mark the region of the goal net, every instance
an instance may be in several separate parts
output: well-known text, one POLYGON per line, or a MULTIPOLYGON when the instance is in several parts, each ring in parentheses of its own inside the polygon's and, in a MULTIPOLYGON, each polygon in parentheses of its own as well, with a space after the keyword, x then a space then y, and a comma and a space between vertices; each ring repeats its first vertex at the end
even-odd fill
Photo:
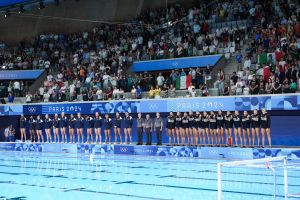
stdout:
POLYGON ((282 199, 286 200, 289 199, 300 199, 300 163, 289 160, 284 156, 278 157, 260 159, 228 162, 218 163, 218 200, 231 200, 240 199, 245 200, 250 199, 255 200, 255 199, 259 200, 282 199))

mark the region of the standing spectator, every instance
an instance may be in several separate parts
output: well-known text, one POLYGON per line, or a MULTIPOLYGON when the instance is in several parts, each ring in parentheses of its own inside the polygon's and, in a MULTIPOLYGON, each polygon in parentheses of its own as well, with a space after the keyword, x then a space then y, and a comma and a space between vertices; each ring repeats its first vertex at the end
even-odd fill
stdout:
POLYGON ((21 90, 20 82, 16 80, 16 82, 15 80, 13 85, 14 91, 14 96, 19 97, 20 95, 20 88, 21 90))
POLYGON ((165 80, 161 73, 159 73, 159 76, 157 78, 157 86, 160 87, 162 86, 165 80))
POLYGON ((242 55, 241 51, 238 51, 238 53, 235 58, 237 63, 237 71, 241 70, 242 66, 243 55, 242 55))
POLYGON ((13 103, 14 101, 14 96, 12 92, 10 92, 8 96, 8 103, 13 103))

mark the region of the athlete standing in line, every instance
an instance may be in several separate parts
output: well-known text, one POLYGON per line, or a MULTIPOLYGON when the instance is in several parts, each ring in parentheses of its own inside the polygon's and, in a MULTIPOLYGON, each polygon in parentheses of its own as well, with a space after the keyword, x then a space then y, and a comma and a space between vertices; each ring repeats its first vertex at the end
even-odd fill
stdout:
POLYGON ((38 142, 40 142, 44 143, 44 138, 42 130, 43 130, 43 121, 40 116, 41 115, 37 115, 36 124, 36 131, 38 139, 38 142))
POLYGON ((199 138, 200 140, 200 145, 201 143, 201 132, 200 128, 201 124, 201 117, 200 112, 197 111, 195 115, 195 124, 194 122, 195 128, 194 141, 194 145, 198 145, 199 143, 199 138))
POLYGON ((209 121, 210 133, 211 141, 211 145, 214 146, 216 141, 217 144, 217 119, 215 114, 214 111, 212 111, 210 112, 209 121))
POLYGON ((81 113, 77 113, 76 123, 77 133, 78 138, 77 142, 80 143, 80 137, 81 139, 81 143, 84 143, 83 126, 84 128, 84 119, 81 115, 81 113))
POLYGON ((58 114, 55 114, 53 120, 53 125, 54 139, 54 143, 58 142, 60 141, 59 136, 59 124, 60 118, 59 120, 58 114))
POLYGON ((94 124, 95 136, 95 141, 98 145, 98 139, 99 137, 99 142, 101 145, 102 141, 101 129, 102 127, 102 119, 100 115, 99 116, 99 112, 96 112, 95 114, 94 121, 93 126, 94 124))
POLYGON ((252 116, 251 114, 251 119, 252 135, 252 146, 256 145, 255 144, 255 137, 257 137, 257 144, 259 147, 260 143, 260 134, 259 130, 260 126, 260 117, 258 112, 256 108, 253 112, 252 116))
POLYGON ((115 142, 113 143, 117 144, 118 142, 118 136, 120 140, 121 145, 122 144, 122 140, 121 127, 121 122, 122 118, 119 113, 120 112, 116 112, 116 114, 114 120, 114 128, 115 142))
POLYGON ((133 119, 129 114, 128 112, 125 112, 124 125, 125 142, 126 143, 128 144, 128 136, 129 138, 130 144, 132 144, 132 131, 133 119))
POLYGON ((75 143, 74 128, 75 130, 75 122, 76 120, 73 114, 70 115, 69 126, 70 141, 69 143, 75 143))
POLYGON ((190 111, 188 117, 189 124, 188 143, 189 145, 193 145, 194 143, 194 139, 193 141, 195 130, 195 122, 194 115, 192 111, 190 111))
POLYGON ((243 145, 242 132, 241 128, 242 124, 242 121, 239 111, 235 111, 234 114, 233 118, 234 128, 235 142, 235 146, 238 146, 238 139, 240 139, 240 143, 242 147, 243 145))
POLYGON ((188 116, 186 112, 184 112, 182 119, 182 133, 181 137, 182 145, 185 145, 186 143, 186 136, 188 136, 189 132, 188 134, 189 129, 189 125, 188 116))
POLYGON ((22 143, 23 141, 26 142, 26 126, 27 120, 24 116, 23 113, 20 118, 20 125, 19 123, 20 127, 21 139, 22 143))
MULTIPOLYGON (((182 120, 181 113, 179 112, 177 112, 175 119, 175 125, 176 129, 175 127, 177 141, 177 145, 183 144, 182 143, 181 139, 182 131, 182 120)), ((175 139, 175 136, 174 137, 175 139)))
POLYGON ((203 128, 203 134, 204 132, 203 137, 204 145, 208 145, 206 144, 210 145, 209 124, 209 116, 207 112, 203 112, 202 122, 203 128), (207 143, 205 142, 207 141, 207 143), (207 140, 206 139, 207 137, 207 140))
POLYGON ((52 121, 48 114, 46 114, 45 117, 45 124, 44 124, 46 136, 46 143, 51 143, 52 141, 51 129, 52 127, 53 122, 52 121))
POLYGON ((60 119, 59 122, 60 128, 62 139, 62 143, 68 142, 67 141, 66 128, 68 125, 68 118, 66 117, 64 112, 61 113, 61 118, 58 119, 60 119))
POLYGON ((232 115, 230 111, 227 111, 227 112, 224 118, 225 122, 225 129, 226 139, 226 143, 227 145, 225 146, 232 146, 232 135, 233 123, 233 119, 232 115))
POLYGON ((224 120, 224 116, 222 110, 219 110, 217 116, 217 144, 221 146, 225 145, 224 144, 224 125, 225 121, 224 120))
POLYGON ((105 142, 106 144, 110 144, 111 142, 111 130, 113 123, 112 125, 112 121, 108 114, 106 112, 104 122, 104 126, 105 142))
POLYGON ((260 117, 261 125, 262 141, 262 145, 264 148, 265 142, 265 134, 267 134, 268 143, 271 148, 272 143, 271 145, 271 137, 270 130, 271 120, 270 116, 267 112, 265 108, 263 108, 262 110, 261 119, 260 117))
POLYGON ((93 135, 93 129, 94 125, 93 124, 94 120, 93 117, 89 116, 86 116, 85 120, 87 125, 87 138, 86 143, 92 143, 94 142, 93 135))
POLYGON ((251 143, 252 139, 251 141, 250 125, 250 120, 251 120, 250 116, 247 111, 245 111, 243 112, 242 123, 243 132, 244 142, 244 146, 248 145, 247 144, 247 137, 248 139, 248 143, 250 147, 251 145, 251 143))
POLYGON ((170 112, 168 117, 167 118, 167 127, 166 125, 167 130, 167 134, 169 138, 169 145, 171 145, 173 140, 175 145, 176 144, 175 129, 175 119, 173 115, 173 112, 170 112))
POLYGON ((30 138, 31 142, 35 142, 36 141, 35 132, 36 120, 32 117, 34 116, 30 116, 29 123, 30 138))

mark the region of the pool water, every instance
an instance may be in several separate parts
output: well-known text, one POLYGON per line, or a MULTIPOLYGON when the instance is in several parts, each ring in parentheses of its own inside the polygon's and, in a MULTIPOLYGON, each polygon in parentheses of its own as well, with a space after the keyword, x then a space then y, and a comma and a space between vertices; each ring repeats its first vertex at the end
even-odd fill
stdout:
MULTIPOLYGON (((127 156, 123 155, 95 156, 91 159, 88 155, 79 156, 70 154, 48 154, 35 155, 23 153, 9 152, 1 152, 0 159, 0 199, 21 199, 44 200, 61 199, 65 200, 72 199, 85 199, 126 200, 131 199, 160 200, 191 200, 196 199, 211 200, 217 200, 217 163, 227 161, 225 160, 218 160, 186 158, 127 156)), ((230 169, 230 171, 224 170, 223 181, 222 183, 224 188, 223 199, 234 200, 242 199, 243 200, 264 200, 273 199, 274 185, 274 179, 276 189, 277 199, 283 199, 283 177, 279 169, 275 181, 271 171, 265 169, 261 170, 255 170, 247 174, 245 169, 230 169)), ((289 190, 295 192, 300 192, 300 170, 292 170, 289 175, 289 190)))

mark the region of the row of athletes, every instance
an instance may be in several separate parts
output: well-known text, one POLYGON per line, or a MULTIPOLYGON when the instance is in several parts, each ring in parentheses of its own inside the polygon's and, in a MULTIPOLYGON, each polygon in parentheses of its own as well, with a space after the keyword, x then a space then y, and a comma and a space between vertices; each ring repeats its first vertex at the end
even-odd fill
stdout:
MULTIPOLYGON (((47 143, 54 142, 54 143, 58 142, 66 143, 68 139, 67 134, 67 128, 69 133, 70 137, 69 143, 75 143, 75 130, 77 134, 77 143, 83 143, 84 141, 83 129, 86 124, 87 130, 87 143, 101 143, 102 141, 101 128, 104 128, 105 139, 105 143, 111 143, 111 130, 114 126, 115 139, 117 143, 119 137, 119 139, 122 144, 121 126, 122 118, 118 112, 117 112, 113 121, 108 114, 105 114, 104 120, 97 111, 94 117, 88 116, 83 116, 79 112, 76 117, 72 113, 69 118, 68 118, 63 111, 60 116, 56 113, 51 120, 50 115, 46 114, 43 120, 40 115, 37 115, 36 119, 32 116, 28 119, 23 115, 21 115, 19 124, 20 126, 21 140, 26 142, 26 133, 27 127, 29 127, 30 139, 33 143, 37 140, 39 142, 44 142, 43 130, 45 130, 47 143), (95 141, 94 139, 93 129, 95 133, 95 141), (52 138, 52 128, 53 130, 53 141, 52 138), (60 134, 62 139, 60 141, 60 134)), ((124 126, 125 142, 132 144, 132 132, 133 118, 126 111, 124 119, 124 126)))
MULTIPOLYGON (((233 132, 234 133, 235 145, 248 146, 254 146, 256 140, 259 147, 260 143, 260 138, 262 138, 262 146, 265 146, 265 135, 267 135, 269 145, 271 146, 270 123, 271 125, 270 117, 266 110, 262 109, 261 114, 255 109, 251 115, 245 110, 241 116, 237 110, 233 113, 228 110, 225 114, 221 111, 208 113, 192 112, 182 114, 177 111, 176 117, 171 111, 167 119, 166 127, 169 138, 169 144, 183 145, 187 144, 192 145, 216 145, 221 146, 228 145, 232 145, 233 132)), ((59 137, 59 131, 61 132, 62 142, 67 142, 66 132, 66 128, 69 127, 70 138, 70 142, 75 142, 74 130, 76 130, 78 137, 78 142, 83 141, 83 129, 85 121, 87 125, 87 142, 92 142, 101 143, 101 127, 104 127, 105 141, 111 143, 111 128, 114 127, 115 139, 115 143, 119 140, 122 144, 121 124, 122 118, 118 112, 113 121, 107 113, 103 121, 99 113, 95 113, 95 117, 88 116, 82 117, 79 112, 76 117, 71 114, 69 120, 63 112, 60 117, 56 113, 52 120, 47 114, 43 121, 39 115, 35 120, 32 115, 28 121, 31 140, 35 141, 35 135, 37 135, 39 141, 44 141, 42 131, 44 126, 47 138, 47 142, 52 142, 51 131, 53 127, 54 137, 54 142, 60 142, 59 137), (93 139, 93 128, 95 133, 95 141, 93 139)), ((152 130, 154 129, 157 136, 157 142, 160 146, 162 138, 163 121, 158 112, 153 120, 148 113, 144 119, 139 112, 137 119, 138 144, 142 144, 143 140, 143 133, 147 134, 147 144, 152 144, 152 130)), ((132 130, 133 118, 126 111, 124 121, 124 125, 125 143, 129 137, 129 143, 132 143, 132 130)), ((20 119, 21 136, 21 140, 26 139, 26 125, 27 119, 22 115, 20 119)))
POLYGON ((257 146, 265 146, 265 136, 267 136, 269 146, 271 146, 271 135, 270 130, 271 120, 270 116, 264 108, 263 108, 260 113, 256 110, 251 114, 244 110, 242 114, 238 111, 231 112, 227 111, 226 113, 220 110, 217 112, 212 111, 200 113, 201 112, 192 113, 194 112, 184 113, 182 115, 178 111, 175 117, 171 111, 167 119, 167 133, 169 137, 169 144, 176 144, 180 145, 188 143, 190 145, 203 145, 226 146, 233 146, 233 132, 234 134, 234 146, 255 146, 255 140, 257 146))

